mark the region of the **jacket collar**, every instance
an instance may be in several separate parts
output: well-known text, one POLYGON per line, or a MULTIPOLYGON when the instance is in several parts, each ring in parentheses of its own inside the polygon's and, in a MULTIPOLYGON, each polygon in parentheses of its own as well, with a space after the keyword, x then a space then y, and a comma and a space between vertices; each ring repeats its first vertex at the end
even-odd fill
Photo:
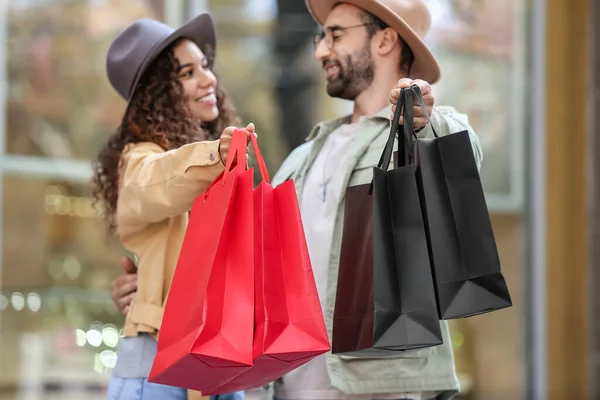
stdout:
MULTIPOLYGON (((342 117, 321 122, 317 124, 310 134, 305 140, 308 141, 319 138, 323 136, 327 135, 339 127, 340 125, 350 123, 351 115, 347 115, 342 117)), ((390 104, 382 109, 376 114, 370 117, 364 116, 359 117, 359 122, 367 120, 373 120, 382 119, 389 120, 391 112, 392 105, 390 104)))

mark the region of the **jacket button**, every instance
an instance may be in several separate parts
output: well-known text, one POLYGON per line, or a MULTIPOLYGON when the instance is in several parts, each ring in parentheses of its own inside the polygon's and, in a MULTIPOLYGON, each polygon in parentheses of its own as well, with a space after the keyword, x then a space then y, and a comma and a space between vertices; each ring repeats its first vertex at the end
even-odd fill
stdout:
POLYGON ((210 161, 214 161, 215 158, 214 153, 210 153, 209 157, 210 161))

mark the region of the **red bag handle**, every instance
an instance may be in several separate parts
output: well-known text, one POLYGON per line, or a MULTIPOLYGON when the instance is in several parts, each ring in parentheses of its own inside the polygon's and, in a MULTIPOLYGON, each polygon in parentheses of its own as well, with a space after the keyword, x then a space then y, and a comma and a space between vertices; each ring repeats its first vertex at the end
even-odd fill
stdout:
POLYGON ((232 137, 224 171, 213 181, 205 191, 203 195, 204 202, 208 199, 208 194, 215 185, 220 182, 224 185, 228 174, 231 172, 232 168, 233 160, 237 158, 237 165, 233 168, 245 168, 246 160, 247 134, 243 132, 238 132, 237 128, 232 137))
POLYGON ((207 189, 204 193, 204 200, 206 201, 209 192, 212 187, 220 181, 224 185, 228 174, 234 169, 241 168, 245 169, 247 158, 246 151, 248 134, 251 138, 252 145, 256 156, 262 180, 266 183, 271 183, 266 165, 254 134, 249 134, 246 129, 235 129, 233 134, 227 159, 225 169, 220 178, 215 179, 211 185, 207 189), (232 168, 234 158, 237 159, 237 163, 235 167, 232 168))
POLYGON ((230 171, 234 158, 237 158, 237 163, 236 168, 245 168, 247 160, 246 147, 247 149, 247 137, 250 136, 254 152, 256 156, 259 169, 262 180, 267 183, 270 183, 270 180, 267 167, 257 142, 257 138, 254 134, 250 134, 246 129, 235 129, 233 135, 232 142, 226 164, 223 180, 225 180, 230 171), (238 157, 232 156, 232 149, 234 149, 234 154, 238 157))
MULTIPOLYGON (((250 136, 253 148, 257 161, 260 172, 261 177, 264 182, 268 184, 270 181, 268 170, 265 162, 259 147, 256 136, 254 134, 250 134, 250 136)), ((245 129, 242 131, 247 132, 245 129)))
POLYGON ((229 173, 231 172, 234 159, 235 159, 237 163, 234 169, 245 169, 246 164, 247 132, 244 130, 239 129, 235 129, 232 138, 226 162, 226 164, 223 176, 223 183, 224 183, 229 173))

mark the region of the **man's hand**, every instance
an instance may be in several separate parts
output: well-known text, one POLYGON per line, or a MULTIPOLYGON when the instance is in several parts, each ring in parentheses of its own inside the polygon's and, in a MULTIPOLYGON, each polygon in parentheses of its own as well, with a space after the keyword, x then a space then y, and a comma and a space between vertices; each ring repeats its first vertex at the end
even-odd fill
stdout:
MULTIPOLYGON (((391 92, 389 98, 390 101, 393 105, 390 119, 392 119, 396 109, 396 106, 399 100, 400 90, 405 88, 409 88, 414 85, 418 86, 422 94, 423 99, 427 109, 427 113, 431 116, 434 103, 434 99, 431 86, 428 82, 418 79, 414 80, 407 78, 401 78, 398 82, 395 88, 391 92)), ((425 127, 428 121, 419 104, 415 102, 414 107, 414 129, 416 130, 425 127)), ((400 125, 403 125, 403 116, 400 117, 400 125)))
POLYGON ((132 301, 137 289, 137 268, 131 259, 124 255, 121 259, 121 263, 125 273, 116 278, 112 283, 111 299, 115 304, 118 310, 122 315, 126 316, 129 310, 132 301))

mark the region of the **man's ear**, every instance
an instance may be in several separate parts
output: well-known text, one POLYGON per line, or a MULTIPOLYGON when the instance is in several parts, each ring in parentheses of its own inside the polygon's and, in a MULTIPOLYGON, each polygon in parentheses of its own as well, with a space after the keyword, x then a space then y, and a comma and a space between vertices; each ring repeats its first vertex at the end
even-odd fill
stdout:
POLYGON ((386 55, 393 51, 395 47, 399 42, 399 37, 397 32, 393 29, 388 27, 384 29, 377 32, 375 38, 376 50, 379 55, 386 55))

